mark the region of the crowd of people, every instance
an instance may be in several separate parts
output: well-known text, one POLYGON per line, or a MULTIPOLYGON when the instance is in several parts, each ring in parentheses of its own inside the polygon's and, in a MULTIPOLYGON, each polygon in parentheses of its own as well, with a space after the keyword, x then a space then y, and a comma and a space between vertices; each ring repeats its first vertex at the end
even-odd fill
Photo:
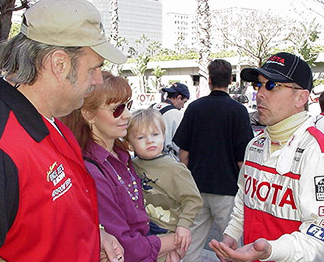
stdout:
POLYGON ((313 87, 312 71, 307 63, 295 55, 283 52, 273 55, 259 68, 244 68, 240 77, 254 88, 257 107, 257 123, 265 127, 259 134, 253 133, 250 114, 242 101, 235 101, 229 94, 232 72, 232 65, 224 59, 216 59, 208 65, 210 95, 191 102, 184 113, 180 110, 190 97, 188 86, 176 82, 164 90, 168 95, 166 100, 149 108, 132 111, 132 89, 126 79, 101 70, 105 59, 118 64, 125 63, 126 56, 109 44, 103 30, 98 10, 88 0, 40 0, 25 12, 20 34, 0 44, 0 172, 0 261, 26 261, 175 262, 202 262, 202 251, 213 222, 222 237, 210 241, 209 245, 221 261, 261 261, 322 262, 324 255, 324 93, 318 98, 322 113, 312 117, 307 113, 309 97, 313 87))

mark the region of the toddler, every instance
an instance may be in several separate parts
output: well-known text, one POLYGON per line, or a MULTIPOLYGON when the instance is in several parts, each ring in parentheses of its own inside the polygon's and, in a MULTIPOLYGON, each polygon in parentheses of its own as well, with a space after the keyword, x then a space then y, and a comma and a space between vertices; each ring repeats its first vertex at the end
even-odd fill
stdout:
POLYGON ((152 221, 160 227, 176 233, 175 244, 179 245, 181 250, 187 251, 191 241, 191 233, 189 229, 202 206, 202 199, 196 185, 191 173, 184 164, 176 161, 163 151, 165 126, 161 114, 155 109, 149 108, 136 111, 133 114, 128 127, 126 139, 130 146, 130 149, 134 151, 136 156, 133 160, 133 162, 137 175, 141 178, 145 202, 145 208, 152 221))

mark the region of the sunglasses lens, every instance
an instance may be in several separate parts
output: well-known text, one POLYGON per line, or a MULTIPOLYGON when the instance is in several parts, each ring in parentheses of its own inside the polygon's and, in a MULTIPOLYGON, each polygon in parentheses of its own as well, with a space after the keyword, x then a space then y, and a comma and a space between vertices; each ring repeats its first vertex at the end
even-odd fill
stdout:
POLYGON ((269 92, 270 91, 276 86, 275 82, 269 80, 269 81, 266 82, 266 88, 269 92))
POLYGON ((130 100, 126 105, 127 109, 130 110, 131 110, 133 102, 133 100, 130 100))
POLYGON ((253 82, 252 85, 255 91, 256 90, 257 91, 258 89, 259 91, 259 89, 262 85, 262 83, 260 82, 253 82))
POLYGON ((123 112, 126 106, 126 104, 118 104, 120 105, 116 106, 115 111, 114 109, 113 116, 116 118, 118 118, 123 112))

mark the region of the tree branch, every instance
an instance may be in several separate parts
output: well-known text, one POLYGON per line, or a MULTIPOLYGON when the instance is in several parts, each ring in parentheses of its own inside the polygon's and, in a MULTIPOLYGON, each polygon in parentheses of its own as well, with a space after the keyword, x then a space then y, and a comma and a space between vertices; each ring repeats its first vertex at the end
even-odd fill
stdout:
POLYGON ((8 8, 3 11, 1 9, 0 13, 0 17, 3 16, 8 13, 11 12, 17 11, 25 8, 28 8, 28 0, 21 0, 21 6, 10 8, 8 8))

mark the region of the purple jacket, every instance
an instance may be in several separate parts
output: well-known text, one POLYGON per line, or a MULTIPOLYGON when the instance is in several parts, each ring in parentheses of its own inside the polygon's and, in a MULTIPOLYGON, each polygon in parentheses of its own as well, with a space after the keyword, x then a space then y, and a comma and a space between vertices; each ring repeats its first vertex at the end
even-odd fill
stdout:
POLYGON ((154 235, 147 236, 149 229, 149 219, 143 205, 143 197, 140 180, 135 173, 129 153, 117 147, 113 148, 120 158, 118 159, 109 152, 98 144, 91 142, 88 147, 87 152, 84 152, 84 157, 93 160, 96 164, 89 161, 85 161, 88 170, 95 180, 98 192, 99 210, 99 221, 104 226, 106 231, 116 237, 123 247, 125 251, 125 262, 151 262, 156 261, 158 253, 161 247, 161 243, 158 237, 154 235), (122 179, 127 185, 131 183, 130 171, 136 179, 139 192, 139 199, 136 201, 131 200, 126 188, 116 177, 115 170, 122 179), (109 163, 114 167, 112 169, 109 163))

